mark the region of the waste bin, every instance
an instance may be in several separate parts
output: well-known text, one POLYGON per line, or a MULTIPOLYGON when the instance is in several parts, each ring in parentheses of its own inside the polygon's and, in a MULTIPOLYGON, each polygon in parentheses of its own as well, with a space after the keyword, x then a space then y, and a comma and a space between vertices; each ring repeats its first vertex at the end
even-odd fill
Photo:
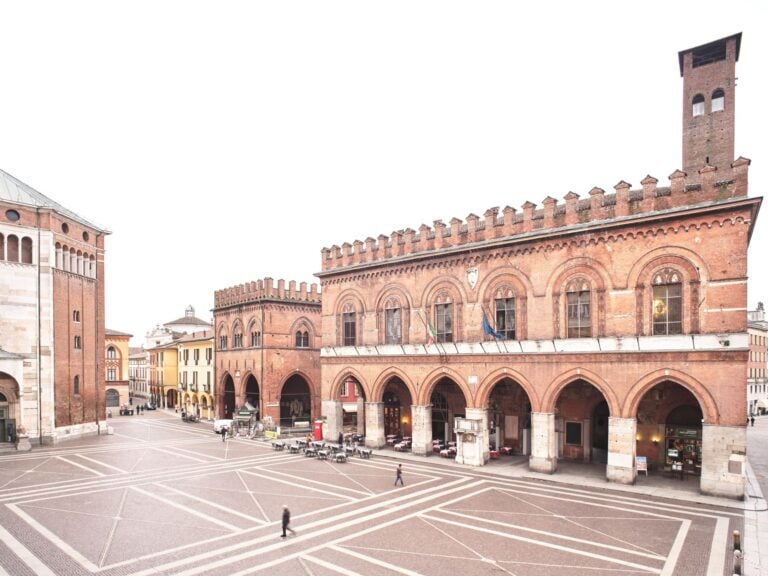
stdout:
POLYGON ((323 440, 323 432, 322 428, 323 422, 322 420, 315 420, 313 427, 313 436, 315 441, 323 440))

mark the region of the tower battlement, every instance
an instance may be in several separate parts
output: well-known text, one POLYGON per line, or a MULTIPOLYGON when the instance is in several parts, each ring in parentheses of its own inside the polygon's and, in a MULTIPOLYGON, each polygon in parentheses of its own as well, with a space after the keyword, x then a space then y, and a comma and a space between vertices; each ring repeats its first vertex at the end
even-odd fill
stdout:
POLYGON ((286 281, 280 278, 275 285, 274 279, 268 277, 266 278, 215 291, 214 296, 214 307, 218 309, 229 306, 253 303, 264 300, 279 300, 297 303, 301 302, 321 304, 321 295, 318 285, 313 283, 308 286, 306 282, 302 282, 297 285, 296 281, 289 281, 286 288, 286 281))
POLYGON ((529 201, 522 205, 522 213, 509 206, 500 211, 498 207, 489 208, 481 217, 470 213, 464 222, 456 217, 446 224, 440 220, 433 221, 433 228, 423 223, 418 231, 408 228, 392 232, 390 236, 382 235, 322 249, 322 272, 417 254, 438 251, 442 249, 507 238, 540 231, 550 232, 581 224, 606 222, 620 218, 650 215, 656 212, 747 196, 749 159, 740 157, 724 170, 707 164, 693 177, 678 169, 669 176, 670 186, 658 187, 658 180, 650 175, 641 180, 642 188, 633 190, 630 184, 622 180, 614 186, 615 193, 607 195, 603 189, 596 187, 589 190, 589 198, 582 198, 572 191, 566 194, 562 203, 549 196, 543 200, 541 208, 529 201))

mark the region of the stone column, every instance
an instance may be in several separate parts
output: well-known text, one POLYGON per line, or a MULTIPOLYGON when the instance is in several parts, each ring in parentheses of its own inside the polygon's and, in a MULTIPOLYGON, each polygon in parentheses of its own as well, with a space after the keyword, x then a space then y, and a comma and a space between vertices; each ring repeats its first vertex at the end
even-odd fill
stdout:
POLYGON ((481 408, 466 408, 466 420, 471 421, 479 422, 479 426, 472 434, 462 433, 457 433, 457 454, 456 461, 459 463, 476 466, 481 466, 487 463, 489 458, 488 414, 487 409, 481 408))
POLYGON ((367 413, 365 405, 366 404, 364 399, 362 396, 358 396, 357 403, 357 428, 356 433, 364 436, 366 435, 367 413))
POLYGON ((322 415, 324 419, 323 430, 323 438, 327 441, 336 442, 339 434, 343 429, 343 412, 342 403, 337 400, 322 400, 322 415))
POLYGON ((702 431, 702 463, 700 489, 702 493, 738 499, 743 499, 745 494, 746 440, 746 428, 742 426, 718 426, 704 423, 702 431))
POLYGON ((432 404, 423 406, 411 405, 412 429, 412 453, 419 455, 426 456, 432 454, 432 404))
POLYGON ((366 432, 365 439, 365 446, 371 448, 380 448, 385 445, 384 412, 384 402, 367 402, 364 407, 366 432))
POLYGON ((552 413, 532 413, 531 414, 532 433, 531 448, 531 455, 529 459, 529 466, 531 470, 546 473, 554 473, 557 468, 557 448, 555 428, 555 415, 552 413))
POLYGON ((606 475, 608 481, 625 484, 634 484, 636 476, 635 462, 636 446, 637 422, 635 418, 627 418, 609 417, 608 442, 608 449, 606 475))

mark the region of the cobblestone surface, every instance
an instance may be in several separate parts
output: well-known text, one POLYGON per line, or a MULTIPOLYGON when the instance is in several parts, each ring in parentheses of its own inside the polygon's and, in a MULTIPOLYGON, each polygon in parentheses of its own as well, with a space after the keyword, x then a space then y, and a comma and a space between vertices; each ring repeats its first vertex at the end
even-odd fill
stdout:
POLYGON ((561 466, 561 472, 545 479, 527 473, 524 461, 506 458, 478 470, 439 459, 376 450, 372 459, 335 463, 272 450, 270 444, 241 438, 222 442, 208 423, 188 424, 171 415, 161 412, 111 422, 116 433, 0 458, 0 576, 103 574, 107 576, 204 575, 238 576, 266 571, 272 576, 305 574, 320 575, 466 574, 563 575, 648 574, 728 576, 733 573, 731 532, 744 529, 744 504, 699 496, 693 482, 679 485, 643 476, 635 486, 621 487, 598 482, 600 469, 561 466), (295 536, 280 538, 282 504, 290 505, 295 536), (396 462, 403 462, 405 487, 394 486, 396 462))

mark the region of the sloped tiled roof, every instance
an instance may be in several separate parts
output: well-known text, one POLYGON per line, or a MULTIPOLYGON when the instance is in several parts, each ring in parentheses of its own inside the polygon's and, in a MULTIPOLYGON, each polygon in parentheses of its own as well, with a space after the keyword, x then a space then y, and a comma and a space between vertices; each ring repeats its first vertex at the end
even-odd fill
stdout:
POLYGON ((208 327, 211 327, 211 323, 198 318, 193 316, 185 316, 170 322, 165 323, 164 326, 181 325, 196 325, 208 327))
POLYGON ((50 209, 66 217, 83 225, 99 231, 106 234, 111 234, 108 230, 102 226, 94 223, 64 207, 6 172, 0 170, 0 200, 37 207, 42 207, 50 209))
POLYGON ((110 328, 105 328, 105 335, 108 336, 118 336, 131 337, 134 335, 127 333, 121 332, 116 330, 108 329, 110 328))

